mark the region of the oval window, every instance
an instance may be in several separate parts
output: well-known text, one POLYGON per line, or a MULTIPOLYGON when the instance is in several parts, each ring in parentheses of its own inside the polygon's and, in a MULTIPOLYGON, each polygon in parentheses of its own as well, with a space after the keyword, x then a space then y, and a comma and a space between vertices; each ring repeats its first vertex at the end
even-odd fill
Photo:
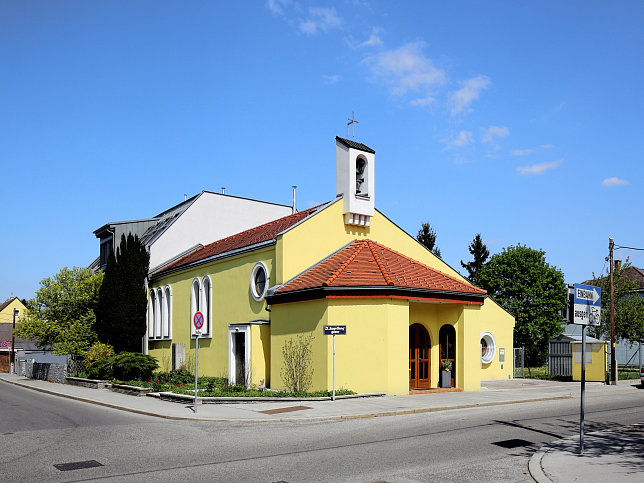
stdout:
POLYGON ((495 340, 491 333, 487 332, 481 333, 481 338, 480 342, 481 346, 481 360, 483 364, 488 364, 492 362, 495 356, 496 348, 495 340))
POLYGON ((258 301, 263 299, 268 289, 269 281, 268 270, 264 263, 259 262, 255 264, 251 273, 250 283, 251 293, 254 299, 258 301))

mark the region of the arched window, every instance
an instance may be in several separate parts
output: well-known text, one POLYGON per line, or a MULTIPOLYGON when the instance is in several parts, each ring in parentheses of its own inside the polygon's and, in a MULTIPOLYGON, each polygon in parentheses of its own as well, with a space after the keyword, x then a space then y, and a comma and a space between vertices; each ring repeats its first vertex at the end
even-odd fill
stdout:
POLYGON ((163 338, 171 338, 171 313, 172 315, 171 307, 171 290, 170 286, 166 286, 164 293, 164 301, 165 317, 163 321, 163 338))
POLYGON ((202 308, 202 312, 204 316, 204 326, 202 330, 202 336, 207 336, 211 335, 211 330, 212 322, 211 324, 212 314, 212 286, 210 278, 207 276, 205 276, 202 281, 203 301, 202 308))
POLYGON ((195 313, 201 310, 202 306, 201 295, 201 283, 199 279, 195 278, 192 283, 191 290, 191 301, 190 326, 191 336, 195 338, 195 328, 193 322, 195 313))
POLYGON ((368 175, 368 163, 366 158, 362 156, 358 156, 356 159, 356 195, 361 196, 369 196, 368 175))
POLYGON ((156 293, 154 289, 152 289, 149 296, 148 315, 148 338, 155 338, 154 325, 155 317, 156 297, 156 293))
POLYGON ((162 302, 163 294, 161 288, 156 289, 155 310, 155 317, 154 324, 155 328, 154 331, 154 335, 157 339, 162 337, 161 325, 163 304, 162 302))

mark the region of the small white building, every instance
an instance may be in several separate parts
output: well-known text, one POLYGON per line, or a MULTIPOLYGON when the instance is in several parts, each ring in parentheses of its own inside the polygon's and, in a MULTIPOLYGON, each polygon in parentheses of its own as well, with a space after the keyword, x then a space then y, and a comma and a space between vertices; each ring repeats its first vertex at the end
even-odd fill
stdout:
POLYGON ((109 255, 120 245, 121 235, 136 234, 150 252, 150 273, 158 270, 187 254, 205 245, 245 230, 291 214, 295 207, 206 191, 202 192, 151 218, 146 219, 109 222, 94 231, 94 235, 100 239, 100 255, 89 267, 95 270, 105 269, 109 255))

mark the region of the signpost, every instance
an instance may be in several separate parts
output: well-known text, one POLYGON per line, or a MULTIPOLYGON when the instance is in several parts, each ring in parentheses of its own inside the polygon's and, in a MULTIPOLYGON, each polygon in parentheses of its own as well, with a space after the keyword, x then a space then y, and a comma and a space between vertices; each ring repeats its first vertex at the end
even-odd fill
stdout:
POLYGON ((324 335, 333 335, 333 385, 332 400, 335 401, 335 339, 335 335, 346 335, 346 325, 336 325, 332 326, 324 325, 324 335))
POLYGON ((580 429, 580 454, 583 454, 584 444, 584 421, 585 399, 585 373, 586 337, 585 330, 587 325, 591 325, 596 326, 600 325, 601 307, 601 288, 582 284, 574 284, 573 289, 573 306, 571 322, 582 326, 581 377, 580 429))
POLYGON ((194 315, 193 322, 195 329, 195 378, 194 401, 194 413, 197 413, 197 405, 198 397, 197 399, 198 389, 198 343, 199 335, 201 335, 201 329, 204 324, 204 317, 201 312, 197 311, 194 315))

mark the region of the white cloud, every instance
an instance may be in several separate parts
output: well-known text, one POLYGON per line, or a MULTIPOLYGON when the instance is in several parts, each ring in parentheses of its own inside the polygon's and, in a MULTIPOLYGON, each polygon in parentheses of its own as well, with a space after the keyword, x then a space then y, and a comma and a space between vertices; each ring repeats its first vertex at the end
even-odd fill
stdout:
POLYGON ((511 154, 515 156, 526 156, 526 155, 534 153, 541 149, 549 149, 554 147, 554 145, 550 144, 544 144, 537 147, 524 149, 517 149, 512 151, 511 154))
POLYGON ((335 9, 331 8, 314 7, 310 7, 308 17, 300 21, 299 30, 307 35, 315 35, 320 32, 325 32, 330 29, 338 27, 342 24, 342 18, 338 16, 335 9))
POLYGON ((377 26, 372 29, 370 37, 365 41, 358 45, 358 47, 379 46, 383 44, 382 40, 378 34, 383 30, 377 26))
POLYGON ((489 78, 483 75, 480 75, 462 82, 462 88, 451 93, 449 101, 451 108, 451 112, 452 116, 465 112, 471 111, 471 106, 474 100, 478 99, 482 90, 486 89, 490 84, 491 82, 489 78))
POLYGON ((536 148, 529 148, 527 149, 517 149, 512 151, 511 154, 515 156, 525 156, 532 153, 536 152, 536 148))
POLYGON ((628 185, 629 181, 615 177, 611 177, 603 180, 602 183, 603 186, 611 187, 616 186, 621 186, 628 185))
POLYGON ((509 135, 509 130, 507 127, 497 126, 489 126, 486 131, 482 138, 482 142, 494 144, 497 138, 505 137, 509 135))
POLYGON ((336 84, 336 83, 340 81, 341 77, 340 75, 323 75, 322 77, 325 84, 330 85, 336 84))
POLYGON ((291 2, 291 0, 267 0, 267 6, 271 12, 277 15, 284 15, 284 8, 288 6, 291 2))
POLYGON ((412 105, 421 106, 427 105, 433 102, 433 89, 446 81, 444 71, 434 66, 433 61, 423 54, 424 42, 407 43, 396 49, 385 51, 373 56, 368 57, 362 61, 371 66, 373 74, 387 84, 391 86, 393 95, 400 96, 410 93, 420 93, 421 97, 411 101, 412 105))
POLYGON ((542 174, 547 171, 555 168, 559 165, 561 161, 555 161, 553 162, 548 162, 526 166, 517 167, 518 175, 538 175, 542 174))
POLYGON ((457 137, 452 140, 448 142, 443 151, 448 150, 454 148, 461 147, 465 146, 474 142, 474 140, 471 131, 461 130, 457 136, 457 137))

